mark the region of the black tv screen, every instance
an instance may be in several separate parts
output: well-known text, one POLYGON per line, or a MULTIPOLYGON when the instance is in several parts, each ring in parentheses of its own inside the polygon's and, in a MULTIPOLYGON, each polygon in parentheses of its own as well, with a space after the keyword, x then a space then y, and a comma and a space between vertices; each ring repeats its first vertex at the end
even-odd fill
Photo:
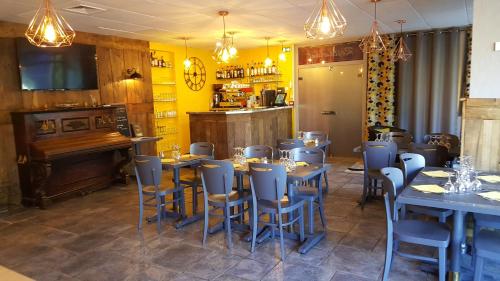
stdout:
POLYGON ((17 53, 20 71, 21 85, 22 90, 89 90, 98 88, 96 62, 96 47, 92 45, 74 44, 68 47, 56 48, 43 48, 32 45, 24 38, 17 38, 17 53))

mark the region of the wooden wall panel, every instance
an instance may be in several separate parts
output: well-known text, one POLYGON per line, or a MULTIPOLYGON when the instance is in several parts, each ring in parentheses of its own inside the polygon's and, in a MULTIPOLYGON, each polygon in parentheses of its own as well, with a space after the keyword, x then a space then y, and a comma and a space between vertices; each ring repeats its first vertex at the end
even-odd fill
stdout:
MULTIPOLYGON (((0 141, 0 191, 0 209, 8 202, 19 204, 19 200, 14 198, 18 188, 18 180, 16 158, 14 154, 12 127, 10 119, 10 112, 23 109, 38 109, 46 107, 53 107, 57 104, 74 102, 83 105, 90 105, 93 96, 99 104, 120 103, 125 103, 129 112, 130 122, 140 124, 146 135, 154 135, 154 126, 153 101, 151 79, 151 69, 149 59, 149 42, 117 37, 78 32, 75 38, 75 43, 96 45, 99 90, 85 91, 21 91, 20 87, 18 65, 16 57, 15 37, 24 37, 25 25, 5 22, 0 21, 0 70, 2 74, 0 78, 0 133, 3 137, 0 141), (125 80, 125 72, 127 68, 136 68, 144 77, 140 80, 125 80), (10 200, 6 198, 5 194, 10 194, 10 200)), ((143 152, 156 155, 155 146, 151 144, 144 147, 143 152)))
POLYGON ((468 99, 465 104, 463 127, 462 146, 462 154, 466 155, 470 155, 474 157, 475 165, 477 169, 488 171, 500 171, 500 99, 468 99))

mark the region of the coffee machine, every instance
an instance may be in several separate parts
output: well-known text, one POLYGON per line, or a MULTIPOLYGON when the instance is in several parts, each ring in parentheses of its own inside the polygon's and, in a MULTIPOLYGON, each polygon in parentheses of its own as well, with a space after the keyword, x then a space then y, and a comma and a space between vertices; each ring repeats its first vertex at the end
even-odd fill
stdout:
POLYGON ((276 97, 276 90, 263 89, 261 93, 261 106, 267 107, 271 107, 274 105, 274 101, 276 97))

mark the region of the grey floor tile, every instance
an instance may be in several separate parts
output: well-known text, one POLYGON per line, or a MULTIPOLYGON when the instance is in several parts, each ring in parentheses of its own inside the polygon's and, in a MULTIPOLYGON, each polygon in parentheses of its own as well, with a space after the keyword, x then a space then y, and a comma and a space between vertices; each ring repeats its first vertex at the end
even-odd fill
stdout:
POLYGON ((377 278, 382 269, 382 262, 378 261, 373 253, 355 248, 339 245, 333 250, 327 260, 323 262, 322 266, 329 266, 334 269, 337 270, 351 273, 368 278, 377 278))
POLYGON ((299 263, 292 263, 287 260, 287 261, 283 263, 279 263, 269 274, 267 274, 263 280, 268 281, 280 280, 295 281, 309 280, 310 281, 327 281, 331 279, 334 273, 333 269, 326 267, 312 266, 314 265, 299 263))
POLYGON ((187 244, 181 243, 176 245, 172 246, 161 252, 153 258, 153 262, 164 267, 177 271, 185 271, 189 270, 191 264, 197 262, 204 257, 208 256, 212 251, 201 247, 197 247, 187 244))
POLYGON ((208 255, 195 262, 189 264, 187 269, 185 271, 196 277, 209 279, 213 279, 216 277, 221 275, 242 260, 242 258, 238 256, 227 254, 221 252, 215 251, 208 255))
POLYGON ((378 279, 374 278, 372 279, 363 277, 349 273, 346 272, 336 271, 331 281, 374 281, 378 279))
POLYGON ((266 263, 261 263, 254 260, 248 259, 242 259, 239 263, 228 270, 226 274, 237 277, 249 280, 259 280, 265 276, 274 266, 274 264, 266 263))

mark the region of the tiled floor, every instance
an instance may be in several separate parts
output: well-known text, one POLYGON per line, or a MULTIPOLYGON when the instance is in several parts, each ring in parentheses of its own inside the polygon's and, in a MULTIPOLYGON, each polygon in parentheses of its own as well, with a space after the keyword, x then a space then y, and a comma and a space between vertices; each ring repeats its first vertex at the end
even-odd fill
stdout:
MULTIPOLYGON (((55 204, 47 210, 29 209, 9 215, 0 216, 0 264, 38 280, 235 280, 313 280, 352 281, 378 280, 381 276, 385 247, 385 223, 382 200, 370 202, 362 212, 357 203, 362 189, 362 175, 343 172, 356 161, 352 159, 334 159, 333 170, 329 173, 330 191, 325 200, 327 221, 327 238, 306 255, 298 254, 296 242, 286 241, 287 258, 284 263, 279 260, 279 243, 269 241, 258 246, 255 253, 249 253, 249 243, 241 241, 242 233, 234 233, 234 250, 226 250, 226 242, 223 232, 209 236, 207 246, 201 246, 202 223, 198 222, 177 231, 170 220, 164 225, 162 234, 157 234, 155 225, 145 225, 142 231, 137 231, 137 191, 135 183, 128 186, 115 186, 83 197, 79 197, 55 204)), ((434 280, 436 276, 420 271, 419 264, 396 257, 391 274, 391 280, 434 280)), ((428 249, 412 249, 419 252, 429 252, 428 249)))

